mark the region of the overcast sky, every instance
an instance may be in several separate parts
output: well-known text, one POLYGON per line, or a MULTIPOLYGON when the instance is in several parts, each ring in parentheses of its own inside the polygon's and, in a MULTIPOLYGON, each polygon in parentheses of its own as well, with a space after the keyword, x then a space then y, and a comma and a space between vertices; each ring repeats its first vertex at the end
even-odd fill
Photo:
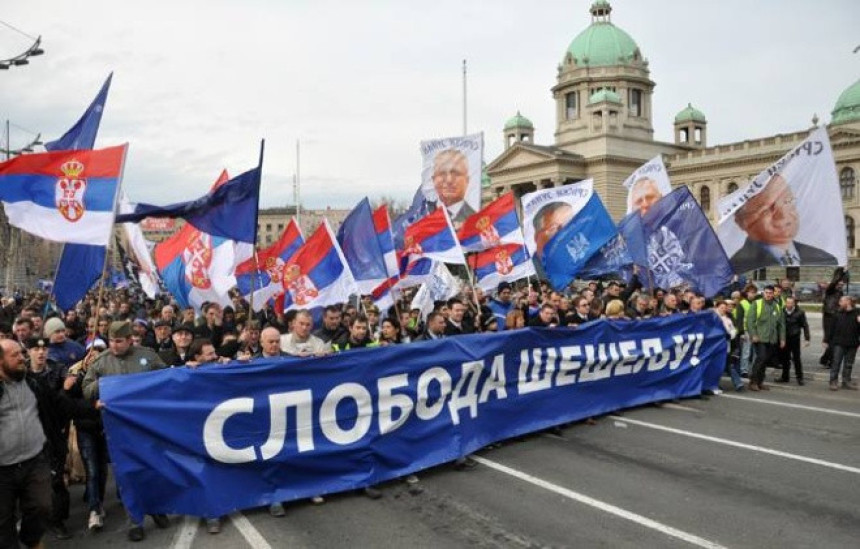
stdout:
MULTIPOLYGON (((432 2, 408 0, 150 0, 142 3, 113 0, 4 0, 0 19, 34 36, 41 35, 46 53, 26 66, 0 72, 0 119, 12 120, 12 148, 34 138, 18 126, 56 139, 78 119, 111 70, 115 73, 96 146, 131 143, 123 186, 132 200, 160 203, 189 199, 205 192, 223 167, 235 175, 257 164, 259 138, 266 138, 262 206, 291 205, 296 141, 300 139, 303 206, 349 208, 364 195, 408 200, 420 182, 419 140, 462 133, 462 59, 468 59, 468 131, 485 133, 485 161, 492 161, 502 150, 502 126, 518 109, 535 123, 537 144, 552 144, 555 122, 550 88, 555 84, 556 68, 573 38, 590 24, 589 0, 437 0, 432 2)), ((612 0, 612 22, 632 35, 647 58, 656 87, 653 102, 655 139, 671 142, 673 116, 689 102, 707 114, 710 145, 808 128, 814 112, 826 123, 839 94, 860 77, 860 55, 851 52, 860 42, 860 4, 854 0, 722 0, 718 1, 612 0)), ((32 41, 0 25, 0 59, 25 50, 32 41)))

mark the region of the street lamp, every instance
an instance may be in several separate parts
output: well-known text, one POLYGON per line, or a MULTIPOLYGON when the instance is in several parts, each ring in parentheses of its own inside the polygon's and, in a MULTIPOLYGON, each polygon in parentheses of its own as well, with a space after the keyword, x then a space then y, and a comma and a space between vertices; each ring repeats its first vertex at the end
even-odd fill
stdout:
POLYGON ((13 66, 21 66, 29 64, 29 58, 45 54, 41 46, 41 36, 34 37, 4 21, 0 20, 0 24, 25 37, 34 41, 23 53, 6 59, 0 59, 0 70, 7 70, 13 66))
POLYGON ((44 145, 40 138, 41 134, 33 132, 27 129, 12 123, 7 118, 6 122, 5 133, 5 148, 0 148, 0 154, 5 154, 6 161, 12 157, 26 153, 30 153, 34 152, 34 147, 44 145), (10 126, 14 126, 18 129, 36 136, 35 138, 27 143, 23 146, 15 149, 11 149, 10 138, 10 126))

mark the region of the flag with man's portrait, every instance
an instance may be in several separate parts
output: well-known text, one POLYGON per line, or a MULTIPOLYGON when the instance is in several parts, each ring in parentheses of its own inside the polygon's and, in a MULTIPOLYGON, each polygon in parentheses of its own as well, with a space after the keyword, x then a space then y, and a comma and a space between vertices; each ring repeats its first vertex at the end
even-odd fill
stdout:
POLYGON ((717 206, 719 222, 717 234, 737 274, 769 266, 793 267, 803 265, 835 266, 847 264, 847 244, 839 181, 826 127, 812 131, 809 137, 755 177, 751 182, 719 201, 717 206))
POLYGON ((671 184, 661 155, 658 155, 638 168, 623 182, 623 186, 628 189, 627 206, 627 215, 637 210, 642 216, 658 200, 672 191, 671 184))
POLYGON ((445 206, 452 220, 457 226, 481 208, 481 186, 483 151, 483 133, 421 141, 420 146, 422 157, 422 172, 420 189, 429 210, 433 210, 441 205, 445 206))

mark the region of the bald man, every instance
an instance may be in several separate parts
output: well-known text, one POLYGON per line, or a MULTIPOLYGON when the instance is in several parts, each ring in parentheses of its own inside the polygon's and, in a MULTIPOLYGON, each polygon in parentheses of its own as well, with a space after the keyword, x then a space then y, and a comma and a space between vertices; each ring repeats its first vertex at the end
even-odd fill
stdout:
POLYGON ((837 265, 836 257, 823 250, 794 240, 798 232, 800 219, 794 194, 784 178, 779 174, 775 174, 760 193, 748 200, 735 214, 735 224, 748 235, 745 244, 731 257, 731 262, 736 271, 740 273, 771 265, 791 266, 806 265, 837 265))

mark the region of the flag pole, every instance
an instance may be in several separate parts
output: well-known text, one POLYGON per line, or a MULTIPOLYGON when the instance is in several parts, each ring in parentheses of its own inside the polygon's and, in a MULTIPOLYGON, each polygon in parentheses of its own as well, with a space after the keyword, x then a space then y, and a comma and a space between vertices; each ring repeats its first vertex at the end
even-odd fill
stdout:
MULTIPOLYGON (((108 263, 108 259, 112 254, 113 233, 115 226, 115 220, 117 212, 119 198, 124 177, 124 172, 128 148, 127 142, 123 149, 123 154, 122 158, 119 178, 113 199, 112 218, 111 226, 110 230, 111 234, 105 247, 105 257, 103 263, 99 286, 95 315, 96 320, 98 321, 98 316, 104 296, 105 274, 108 263)), ((94 340, 97 333, 98 322, 95 322, 91 338, 94 340)))
POLYGON ((259 189, 262 177, 262 166, 264 157, 265 139, 261 139, 260 146, 260 150, 258 164, 258 174, 257 191, 258 201, 255 213, 253 251, 254 265, 254 272, 251 278, 251 292, 249 298, 249 320, 253 320, 254 310, 255 278, 260 275, 258 254, 257 251, 257 241, 259 222, 259 198, 260 194, 259 189))

